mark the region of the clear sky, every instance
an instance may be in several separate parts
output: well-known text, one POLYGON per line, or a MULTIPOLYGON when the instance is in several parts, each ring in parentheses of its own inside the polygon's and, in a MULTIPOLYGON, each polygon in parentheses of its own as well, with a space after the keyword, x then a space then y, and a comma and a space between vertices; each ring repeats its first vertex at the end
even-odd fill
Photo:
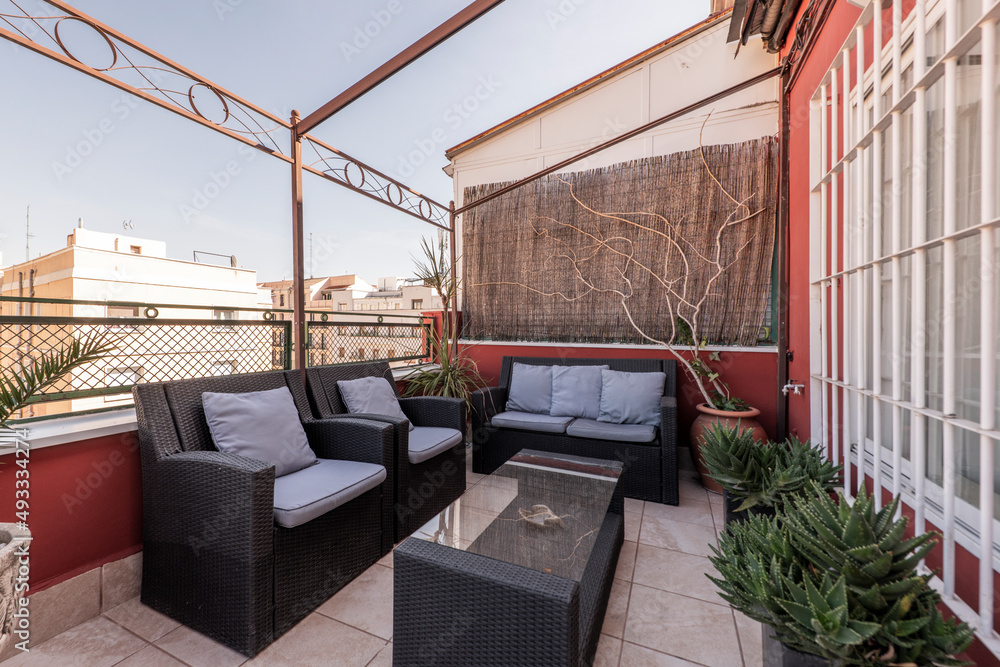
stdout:
MULTIPOLYGON (((287 164, 8 41, 0 40, 0 248, 5 266, 25 260, 25 212, 30 204, 31 257, 59 249, 80 217, 88 229, 118 233, 130 219, 134 236, 166 240, 170 258, 190 259, 196 250, 237 256, 240 266, 257 270, 259 281, 291 278, 290 168, 287 164)), ((442 202, 452 199, 452 182, 442 171, 445 150, 706 18, 709 0, 509 0, 320 126, 314 135, 442 202), (455 109, 478 90, 481 98, 474 109, 455 109)), ((468 0, 329 0, 322 2, 299 0, 76 0, 75 7, 260 107, 285 118, 296 108, 304 117, 468 4, 468 0)), ((307 173, 304 183, 307 276, 357 273, 373 283, 379 276, 410 275, 421 236, 434 236, 434 228, 307 173), (313 234, 313 262, 309 264, 308 235, 313 234)), ((100 47, 81 32, 78 53, 100 59, 100 47)), ((29 13, 50 14, 56 10, 39 0, 17 0, 29 13)), ((9 0, 0 0, 0 14, 19 13, 9 0)))

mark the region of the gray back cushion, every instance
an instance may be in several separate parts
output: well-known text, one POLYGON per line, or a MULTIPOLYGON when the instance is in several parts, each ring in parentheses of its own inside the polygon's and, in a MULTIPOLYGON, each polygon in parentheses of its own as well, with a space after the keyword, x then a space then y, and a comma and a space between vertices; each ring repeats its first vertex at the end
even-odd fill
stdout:
POLYGON ((506 410, 542 414, 549 414, 552 401, 552 366, 539 366, 514 362, 506 410))
POLYGON ((608 366, 552 366, 552 393, 550 414, 556 416, 570 416, 596 420, 600 413, 600 401, 602 386, 602 370, 610 370, 608 366))
POLYGON ((203 392, 202 397, 206 420, 213 440, 219 451, 241 455, 275 465, 277 478, 316 463, 317 458, 309 445, 290 391, 286 386, 276 389, 246 393, 225 393, 203 392))
MULTIPOLYGON (((383 415, 401 419, 408 419, 400 406, 392 385, 383 377, 365 377, 354 380, 336 381, 341 396, 350 413, 362 413, 383 415)), ((412 431, 414 426, 411 422, 409 427, 412 431)))
POLYGON ((596 421, 615 423, 659 425, 661 420, 661 404, 666 376, 663 372, 636 373, 602 370, 602 390, 600 402, 600 413, 596 421))

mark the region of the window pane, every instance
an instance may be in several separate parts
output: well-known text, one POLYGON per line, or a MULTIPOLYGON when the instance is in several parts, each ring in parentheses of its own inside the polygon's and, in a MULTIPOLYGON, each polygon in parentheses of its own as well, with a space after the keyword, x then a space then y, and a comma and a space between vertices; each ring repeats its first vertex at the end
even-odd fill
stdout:
POLYGON ((943 201, 945 140, 944 133, 944 81, 942 77, 927 91, 927 180, 926 217, 927 231, 925 239, 940 238, 943 228, 943 201))
MULTIPOLYGON (((980 262, 979 249, 981 245, 980 237, 977 235, 957 242, 956 281, 956 337, 958 357, 956 365, 957 413, 959 417, 979 422, 979 406, 981 349, 980 345, 981 299, 980 262)), ((997 350, 993 349, 988 352, 995 356, 997 350)))
POLYGON ((944 312, 943 295, 943 248, 937 245, 926 253, 927 272, 926 307, 927 318, 924 326, 926 365, 927 406, 936 410, 943 410, 943 316, 944 312))
POLYGON ((957 117, 958 126, 957 167, 957 200, 956 223, 959 230, 979 223, 981 214, 980 202, 981 186, 981 113, 980 109, 981 89, 981 46, 977 45, 970 53, 959 60, 957 94, 958 98, 957 117))

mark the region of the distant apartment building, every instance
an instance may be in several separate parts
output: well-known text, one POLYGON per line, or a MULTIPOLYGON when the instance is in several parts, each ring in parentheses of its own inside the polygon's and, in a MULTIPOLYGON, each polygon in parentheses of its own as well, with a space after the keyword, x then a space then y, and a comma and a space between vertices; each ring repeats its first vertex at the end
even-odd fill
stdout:
MULTIPOLYGON (((393 365, 403 365, 404 359, 418 355, 426 342, 418 318, 423 312, 443 309, 441 299, 419 279, 379 278, 377 286, 366 282, 354 274, 337 276, 310 278, 305 281, 307 320, 310 328, 307 338, 307 363, 312 366, 375 359, 390 359, 393 365)), ((260 283, 262 293, 270 289, 272 307, 279 310, 292 308, 292 280, 260 283)), ((281 320, 290 317, 290 313, 278 312, 275 319, 281 320)))
MULTIPOLYGON (((81 318, 122 318, 122 325, 100 324, 100 328, 112 328, 118 339, 116 353, 98 363, 84 367, 65 383, 64 391, 131 385, 135 383, 173 379, 182 373, 189 376, 226 374, 269 370, 272 366, 271 326, 236 328, 227 321, 261 319, 260 313, 240 311, 261 307, 256 271, 168 258, 165 242, 77 228, 67 238, 66 247, 23 263, 4 268, 0 277, 0 296, 200 306, 204 308, 149 309, 141 306, 0 303, 0 314, 9 317, 30 315, 81 318), (137 321, 165 320, 218 320, 211 326, 197 325, 144 326, 137 321)), ((4 370, 16 371, 36 357, 94 329, 96 325, 65 323, 28 326, 6 325, 0 328, 0 361, 4 370)), ((32 405, 21 417, 30 417, 130 404, 129 392, 32 405)))

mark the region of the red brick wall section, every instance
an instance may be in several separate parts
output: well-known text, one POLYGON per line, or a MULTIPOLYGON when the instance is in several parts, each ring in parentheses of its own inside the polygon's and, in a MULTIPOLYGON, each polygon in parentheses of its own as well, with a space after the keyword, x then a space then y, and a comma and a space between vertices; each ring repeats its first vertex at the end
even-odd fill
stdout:
MULTIPOLYGON (((33 538, 30 549, 29 593, 35 593, 84 572, 140 551, 142 547, 142 513, 141 476, 137 434, 132 432, 29 451, 29 525, 33 538)), ((0 460, 0 521, 15 521, 15 472, 19 469, 12 455, 4 455, 0 460)))
MULTIPOLYGON (((775 352, 763 352, 723 351, 719 362, 714 362, 712 367, 721 371, 722 379, 728 384, 733 395, 745 398, 755 407, 761 410, 760 423, 772 438, 776 434, 777 386, 777 356, 775 352)), ((466 344, 461 347, 476 361, 480 372, 490 386, 496 386, 503 356, 525 356, 567 358, 673 358, 670 352, 657 348, 643 349, 607 347, 598 348, 520 344, 466 344)), ((687 443, 687 433, 697 414, 696 404, 702 402, 700 394, 690 380, 678 372, 679 439, 682 444, 687 443)), ((807 431, 801 435, 808 437, 807 431)))

